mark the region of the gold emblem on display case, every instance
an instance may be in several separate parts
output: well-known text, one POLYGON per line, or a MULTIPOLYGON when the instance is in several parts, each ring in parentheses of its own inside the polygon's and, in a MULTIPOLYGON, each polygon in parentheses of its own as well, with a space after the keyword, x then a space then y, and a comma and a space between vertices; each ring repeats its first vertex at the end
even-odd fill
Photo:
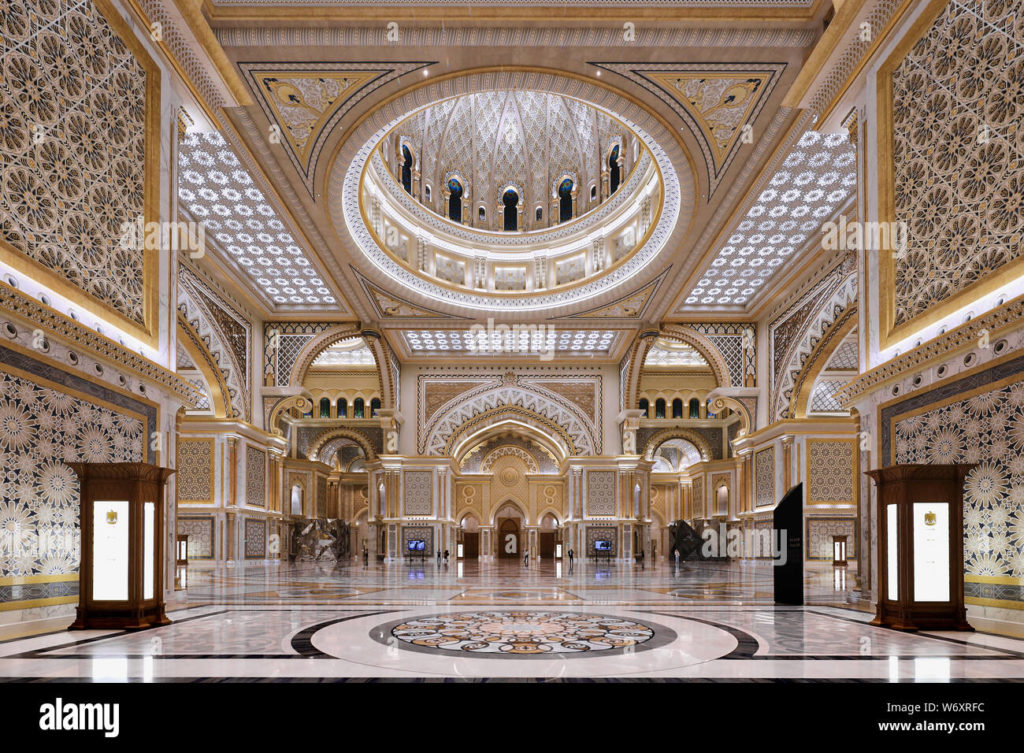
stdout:
POLYGON ((935 512, 927 512, 924 516, 924 521, 927 526, 934 526, 937 520, 935 512))
POLYGON ((106 513, 106 520, 107 524, 112 525, 116 525, 118 518, 118 512, 111 510, 106 513))

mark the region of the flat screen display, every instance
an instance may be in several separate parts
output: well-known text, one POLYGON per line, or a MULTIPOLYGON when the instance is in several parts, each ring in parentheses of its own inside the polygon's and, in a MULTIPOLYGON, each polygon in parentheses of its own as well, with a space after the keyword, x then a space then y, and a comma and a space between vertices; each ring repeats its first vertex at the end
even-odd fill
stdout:
POLYGON ((612 542, 609 540, 598 540, 594 542, 595 551, 602 552, 610 552, 612 548, 612 542))
POLYGON ((420 552, 425 551, 425 540, 409 540, 407 545, 410 552, 420 552))

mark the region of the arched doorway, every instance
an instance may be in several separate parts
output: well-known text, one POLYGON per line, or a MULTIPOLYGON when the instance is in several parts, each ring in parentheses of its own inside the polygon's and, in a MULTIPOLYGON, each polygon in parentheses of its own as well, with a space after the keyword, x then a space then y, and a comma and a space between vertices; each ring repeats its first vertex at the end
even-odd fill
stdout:
POLYGON ((463 554, 463 559, 478 559, 479 555, 479 542, 480 538, 479 527, 479 522, 475 516, 470 514, 464 517, 461 524, 462 532, 463 554))
POLYGON ((558 535, 558 522, 553 514, 549 513, 542 518, 539 535, 539 556, 543 559, 554 559, 555 555, 555 551, 558 535))
POLYGON ((519 194, 513 189, 507 189, 502 195, 504 227, 504 231, 518 231, 518 212, 519 194))
POLYGON ((520 554, 520 530, 519 519, 515 518, 506 518, 500 520, 498 527, 498 554, 500 558, 517 559, 520 554))

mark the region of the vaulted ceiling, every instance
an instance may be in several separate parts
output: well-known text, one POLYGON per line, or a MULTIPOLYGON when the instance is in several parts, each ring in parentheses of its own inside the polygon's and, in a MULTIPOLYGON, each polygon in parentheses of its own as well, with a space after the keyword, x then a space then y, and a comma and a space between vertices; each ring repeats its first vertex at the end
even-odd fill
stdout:
MULTIPOLYGON (((219 86, 230 93, 222 121, 199 123, 181 148, 183 210, 213 219, 214 257, 270 316, 353 319, 381 329, 412 358, 437 337, 411 340, 399 331, 443 329, 451 332, 435 353, 450 352, 470 325, 487 319, 553 324, 583 331, 629 331, 661 322, 700 319, 748 321, 809 253, 819 227, 850 200, 854 168, 851 148, 839 134, 818 134, 804 111, 783 104, 824 27, 822 0, 657 2, 634 6, 620 2, 475 2, 472 7, 430 2, 328 2, 207 0, 188 19, 214 65, 219 86), (546 290, 538 305, 517 306, 513 295, 432 292, 411 283, 416 270, 381 267, 366 248, 372 209, 346 193, 346 180, 364 167, 382 137, 401 122, 420 134, 421 170, 440 174, 461 151, 474 153, 473 164, 491 178, 502 160, 537 173, 528 143, 545 144, 542 154, 574 154, 588 178, 599 177, 600 164, 587 162, 599 129, 621 122, 644 139, 665 178, 663 205, 636 263, 615 268, 604 286, 566 285, 546 290)), ((610 360, 619 357, 618 335, 598 349, 610 360)))

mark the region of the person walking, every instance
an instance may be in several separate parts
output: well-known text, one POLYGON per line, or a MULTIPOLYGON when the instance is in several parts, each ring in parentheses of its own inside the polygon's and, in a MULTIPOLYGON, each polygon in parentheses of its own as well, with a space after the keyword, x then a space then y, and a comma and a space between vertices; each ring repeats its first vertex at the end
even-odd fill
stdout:
POLYGON ((448 565, 449 555, 449 550, 445 549, 444 552, 443 559, 445 567, 449 566, 448 565))
POLYGON ((441 561, 442 553, 440 549, 436 551, 436 564, 438 569, 439 569, 441 565, 441 561))
POLYGON ((571 547, 568 550, 569 567, 569 571, 572 572, 574 563, 574 551, 571 547))

